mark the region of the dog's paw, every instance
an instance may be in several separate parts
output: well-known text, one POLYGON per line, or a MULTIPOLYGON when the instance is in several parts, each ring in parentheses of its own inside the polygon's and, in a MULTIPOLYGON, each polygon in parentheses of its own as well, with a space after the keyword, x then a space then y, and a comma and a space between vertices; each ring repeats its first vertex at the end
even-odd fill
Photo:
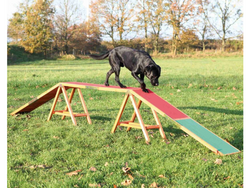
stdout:
POLYGON ((150 92, 146 89, 142 89, 143 92, 148 93, 150 92))
POLYGON ((105 83, 105 86, 109 86, 109 84, 107 83, 105 83))
POLYGON ((127 88, 127 86, 122 85, 119 87, 123 88, 127 88))

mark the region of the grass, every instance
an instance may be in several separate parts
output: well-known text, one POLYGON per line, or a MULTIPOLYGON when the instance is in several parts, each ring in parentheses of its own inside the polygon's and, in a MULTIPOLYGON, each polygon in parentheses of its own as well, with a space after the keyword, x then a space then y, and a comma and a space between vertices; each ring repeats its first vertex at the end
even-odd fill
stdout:
MULTIPOLYGON (((8 136, 7 140, 8 144, 8 187, 91 187, 95 186, 108 187, 125 187, 121 183, 128 179, 132 182, 126 187, 141 187, 143 183, 147 188, 155 182, 160 187, 243 187, 243 57, 232 57, 199 59, 155 59, 156 63, 162 67, 162 74, 160 78, 160 86, 154 87, 146 80, 147 87, 197 121, 242 151, 238 154, 227 156, 217 156, 204 146, 189 136, 185 137, 182 131, 175 126, 173 121, 159 116, 169 142, 163 142, 158 130, 150 131, 151 145, 146 144, 141 130, 133 129, 129 132, 124 129, 117 129, 114 135, 110 133, 124 95, 120 93, 91 90, 82 90, 93 124, 89 125, 84 117, 76 118, 78 126, 73 126, 70 117, 61 120, 61 116, 52 116, 51 122, 46 120, 53 101, 46 103, 29 114, 24 114, 14 117, 10 113, 59 82, 72 81, 103 84, 109 67, 107 60, 99 61, 89 60, 57 61, 44 61, 22 62, 17 65, 8 66, 8 93, 7 102, 8 124, 7 130, 8 136), (133 179, 123 172, 122 168, 126 163, 131 170, 133 179), (66 174, 80 169, 76 175, 70 176, 66 174), (217 158, 222 160, 222 165, 214 164, 217 158)), ((138 83, 131 75, 129 71, 122 69, 121 74, 121 82, 125 85, 138 88, 138 83)), ((154 120, 146 105, 142 105, 141 113, 145 123, 153 124, 154 120)), ((76 96, 71 103, 74 111, 81 111, 80 100, 76 96)), ((129 119, 133 111, 132 106, 127 106, 121 120, 129 119)), ((61 109, 65 107, 64 99, 56 105, 56 109, 61 109)), ((116 85, 113 74, 110 79, 110 85, 116 85)))

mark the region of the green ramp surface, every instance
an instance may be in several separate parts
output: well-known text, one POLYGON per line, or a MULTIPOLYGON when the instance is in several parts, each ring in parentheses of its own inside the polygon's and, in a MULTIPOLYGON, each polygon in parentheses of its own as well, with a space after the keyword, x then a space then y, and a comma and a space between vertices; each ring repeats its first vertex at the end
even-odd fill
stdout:
POLYGON ((176 120, 176 122, 187 129, 194 134, 200 139, 207 143, 209 145, 215 148, 216 150, 224 155, 227 155, 236 153, 240 152, 240 151, 227 142, 216 135, 192 119, 184 119, 180 120, 176 120))

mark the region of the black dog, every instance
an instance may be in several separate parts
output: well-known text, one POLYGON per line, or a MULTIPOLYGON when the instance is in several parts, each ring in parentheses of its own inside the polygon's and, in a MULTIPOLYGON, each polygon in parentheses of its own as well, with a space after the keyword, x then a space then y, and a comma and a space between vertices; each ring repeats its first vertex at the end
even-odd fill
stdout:
POLYGON ((152 59, 148 53, 144 51, 141 51, 123 46, 121 46, 113 49, 100 56, 96 55, 91 55, 89 56, 95 59, 100 60, 107 58, 108 56, 109 58, 109 62, 111 66, 111 68, 108 72, 106 77, 105 86, 109 86, 108 82, 109 78, 112 73, 115 73, 115 80, 121 88, 125 88, 127 86, 125 86, 120 82, 119 77, 120 71, 120 67, 124 67, 124 66, 131 71, 132 76, 140 83, 141 87, 141 89, 145 92, 149 92, 146 88, 146 84, 144 82, 144 75, 150 80, 152 85, 154 86, 158 86, 159 85, 158 78, 160 77, 161 69, 152 59), (137 76, 140 75, 140 77, 137 76))

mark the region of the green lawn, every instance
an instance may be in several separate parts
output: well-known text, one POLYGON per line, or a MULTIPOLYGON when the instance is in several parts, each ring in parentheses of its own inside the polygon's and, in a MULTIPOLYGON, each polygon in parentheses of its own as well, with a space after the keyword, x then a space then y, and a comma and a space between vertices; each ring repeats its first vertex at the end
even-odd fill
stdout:
MULTIPOLYGON (((73 126, 71 119, 67 117, 63 121, 60 116, 52 116, 51 122, 46 121, 52 104, 52 100, 28 114, 24 114, 14 117, 9 114, 59 82, 70 81, 104 84, 106 73, 110 68, 107 60, 100 61, 92 60, 57 61, 43 61, 24 62, 17 65, 8 66, 7 102, 8 124, 7 130, 8 136, 7 140, 8 144, 8 187, 92 187, 96 186, 107 187, 123 187, 122 181, 128 180, 128 187, 149 187, 157 184, 158 187, 241 187, 243 183, 243 57, 226 57, 224 58, 154 60, 162 69, 162 74, 159 80, 161 85, 157 87, 151 86, 149 80, 145 79, 147 87, 204 126, 222 138, 227 140, 242 152, 238 154, 227 156, 217 156, 196 140, 186 134, 175 126, 174 122, 159 115, 164 130, 169 141, 163 141, 158 130, 149 130, 151 145, 146 144, 141 130, 133 129, 129 132, 118 128, 114 135, 110 133, 124 96, 124 94, 120 93, 91 90, 82 90, 93 124, 89 125, 84 117, 77 117, 78 126, 73 126), (124 173, 122 169, 126 164, 130 169, 130 175, 124 173), (222 159, 222 164, 215 164, 216 159, 222 159), (77 171, 76 175, 71 176, 66 173, 77 171)), ((120 76, 121 82, 125 85, 133 87, 139 87, 138 82, 131 76, 130 72, 123 68, 120 76)), ((145 123, 154 124, 154 120, 149 108, 143 104, 140 111, 145 123)), ((82 108, 79 98, 75 97, 72 102, 72 110, 80 112, 82 108)), ((129 120, 133 111, 132 106, 127 106, 121 120, 129 120)), ((62 109, 66 106, 61 95, 61 101, 57 104, 56 109, 62 109)), ((110 85, 116 85, 113 74, 110 78, 110 85)))

